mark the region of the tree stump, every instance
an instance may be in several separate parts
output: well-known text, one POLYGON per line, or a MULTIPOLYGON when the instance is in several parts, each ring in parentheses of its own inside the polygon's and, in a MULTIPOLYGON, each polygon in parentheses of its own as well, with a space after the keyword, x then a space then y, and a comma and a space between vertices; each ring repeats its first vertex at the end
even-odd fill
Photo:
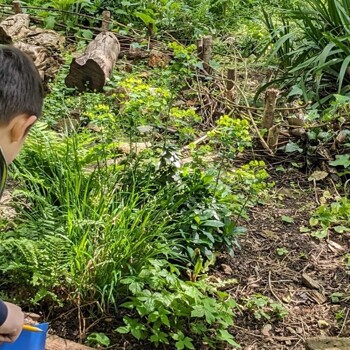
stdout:
POLYGON ((120 45, 116 36, 110 32, 101 32, 87 47, 83 55, 73 60, 71 64, 69 73, 64 81, 68 87, 75 87, 79 91, 84 91, 88 90, 95 91, 101 91, 107 80, 111 75, 116 61, 120 52, 120 45))

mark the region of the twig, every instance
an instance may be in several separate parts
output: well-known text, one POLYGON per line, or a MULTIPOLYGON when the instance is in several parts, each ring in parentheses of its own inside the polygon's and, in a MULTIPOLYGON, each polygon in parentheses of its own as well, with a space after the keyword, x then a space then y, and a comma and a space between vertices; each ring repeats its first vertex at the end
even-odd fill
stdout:
POLYGON ((279 303, 284 304, 278 296, 274 291, 272 287, 271 278, 271 271, 269 271, 268 278, 268 283, 270 291, 273 295, 279 302, 279 303))
POLYGON ((342 322, 342 326, 338 334, 338 337, 341 336, 342 333, 345 327, 348 317, 350 310, 348 307, 343 323, 342 322))

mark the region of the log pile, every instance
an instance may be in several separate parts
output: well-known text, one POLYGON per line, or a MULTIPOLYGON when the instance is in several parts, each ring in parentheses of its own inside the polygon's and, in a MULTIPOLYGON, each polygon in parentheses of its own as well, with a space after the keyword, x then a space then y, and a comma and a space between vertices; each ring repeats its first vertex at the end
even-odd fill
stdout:
POLYGON ((45 90, 47 91, 47 83, 54 78, 62 63, 61 51, 65 43, 65 38, 53 30, 47 30, 40 28, 30 26, 30 20, 29 15, 20 13, 8 17, 0 23, 0 44, 12 44, 32 57, 35 64, 43 81, 45 90))

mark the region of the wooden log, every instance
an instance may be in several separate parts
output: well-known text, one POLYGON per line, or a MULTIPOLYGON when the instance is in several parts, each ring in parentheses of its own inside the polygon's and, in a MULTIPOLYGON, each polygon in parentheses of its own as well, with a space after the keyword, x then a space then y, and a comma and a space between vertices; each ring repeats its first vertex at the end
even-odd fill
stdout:
POLYGON ((266 90, 265 97, 265 106, 262 124, 263 128, 269 129, 273 126, 274 122, 276 105, 277 99, 279 95, 280 91, 276 89, 270 89, 266 90))
POLYGON ((12 44, 29 55, 33 60, 43 81, 44 88, 47 93, 48 89, 47 83, 54 78, 60 67, 63 61, 60 53, 65 43, 65 39, 63 36, 52 30, 47 30, 35 27, 30 27, 30 20, 29 15, 20 13, 9 17, 8 17, 0 23, 0 44, 12 44))
POLYGON ((120 45, 116 36, 110 32, 102 32, 96 36, 96 37, 87 47, 83 55, 73 60, 70 67, 70 70, 65 80, 66 85, 69 87, 75 87, 79 91, 84 91, 88 90, 95 91, 101 91, 103 87, 112 73, 116 61, 120 52, 120 45))
POLYGON ((45 350, 93 350, 93 348, 82 345, 59 337, 54 335, 48 335, 46 342, 45 350))

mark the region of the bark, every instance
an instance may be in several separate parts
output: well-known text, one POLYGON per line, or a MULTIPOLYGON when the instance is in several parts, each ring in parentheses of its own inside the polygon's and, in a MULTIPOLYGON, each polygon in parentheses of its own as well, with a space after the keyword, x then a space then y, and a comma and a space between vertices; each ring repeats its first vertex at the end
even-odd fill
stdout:
POLYGON ((96 37, 88 46, 83 55, 73 60, 71 64, 69 73, 65 80, 67 87, 76 87, 80 91, 92 90, 101 91, 103 87, 112 73, 115 64, 120 52, 120 45, 116 36, 110 32, 102 32, 96 36, 96 37))
POLYGON ((275 111, 277 99, 279 95, 279 90, 275 89, 268 89, 265 94, 265 107, 263 119, 262 124, 263 128, 270 129, 273 125, 274 123, 275 111))
POLYGON ((61 51, 65 43, 65 38, 53 30, 47 30, 35 27, 30 27, 30 19, 28 14, 18 14, 8 17, 0 23, 0 44, 12 44, 29 55, 33 60, 43 81, 44 88, 47 92, 47 83, 54 78, 60 67, 62 62, 61 51))

